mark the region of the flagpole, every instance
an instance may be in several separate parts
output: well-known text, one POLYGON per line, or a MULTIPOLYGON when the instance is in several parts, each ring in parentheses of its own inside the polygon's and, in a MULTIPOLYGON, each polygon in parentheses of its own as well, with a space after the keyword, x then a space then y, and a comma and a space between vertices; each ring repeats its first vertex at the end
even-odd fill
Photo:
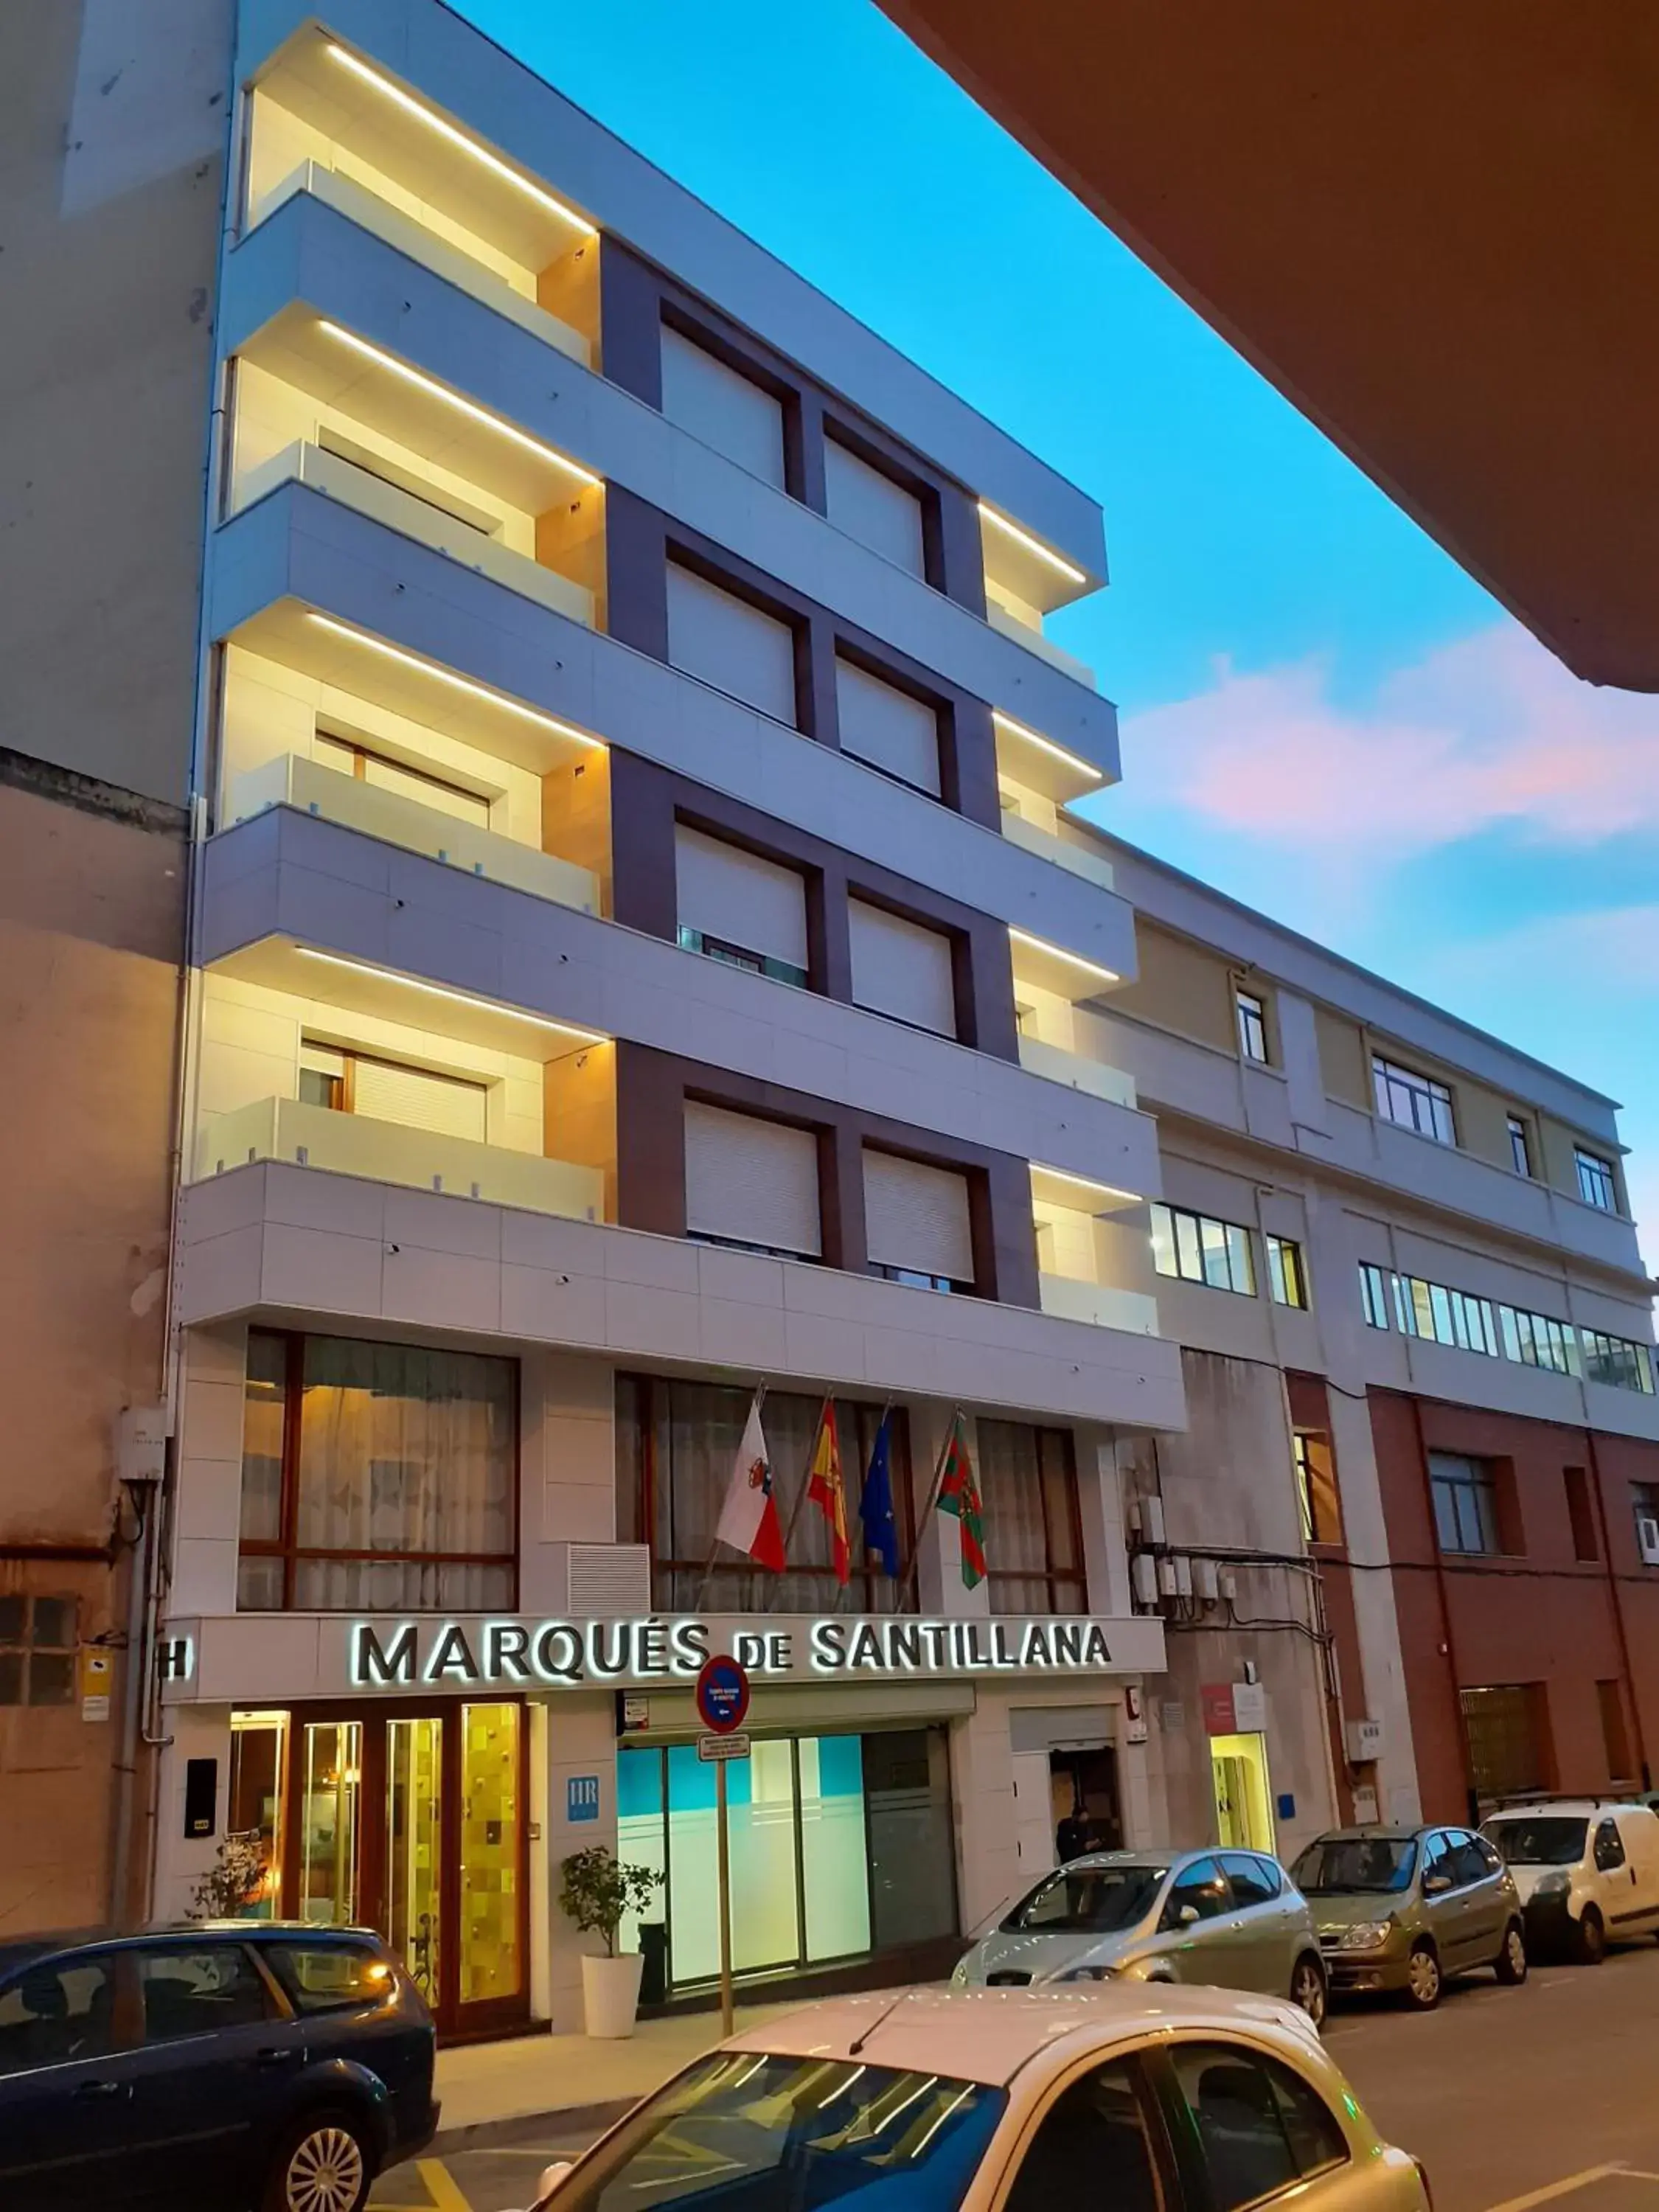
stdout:
POLYGON ((961 1414, 960 1407, 953 1407, 936 1460, 927 1504, 917 1526, 912 1549, 912 1558, 902 1589, 915 1597, 919 1575, 921 1546, 932 1514, 936 1507, 944 1477, 945 1464, 961 1414))
MULTIPOLYGON (((823 1433, 826 1413, 831 1401, 827 1394, 821 1407, 819 1420, 813 1433, 801 1484, 793 1504, 790 1517, 784 1532, 784 1552, 787 1564, 791 1557, 791 1544, 810 1491, 813 1464, 823 1433)), ((774 1585, 766 1609, 769 1613, 775 1611, 782 1577, 774 1577, 774 1585)))

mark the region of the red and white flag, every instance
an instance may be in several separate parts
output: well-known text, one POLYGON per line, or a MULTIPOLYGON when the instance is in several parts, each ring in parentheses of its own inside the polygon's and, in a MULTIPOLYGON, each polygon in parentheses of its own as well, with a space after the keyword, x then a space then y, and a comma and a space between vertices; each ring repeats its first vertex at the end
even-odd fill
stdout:
POLYGON ((717 1539, 774 1572, 782 1572, 786 1564, 783 1535, 774 1496, 770 1459, 761 1421, 758 1394, 751 1404, 716 1530, 717 1539))

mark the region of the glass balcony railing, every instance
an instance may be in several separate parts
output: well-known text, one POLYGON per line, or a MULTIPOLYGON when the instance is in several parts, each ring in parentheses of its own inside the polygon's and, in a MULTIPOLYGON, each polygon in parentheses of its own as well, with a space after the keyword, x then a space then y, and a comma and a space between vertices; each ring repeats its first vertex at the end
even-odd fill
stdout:
POLYGON ((1097 688, 1095 671, 1050 640, 1042 630, 1019 618, 994 599, 987 597, 987 617, 991 626, 1049 663, 1058 670, 1092 690, 1097 688))
POLYGON ((286 754, 235 776, 230 786, 228 824, 247 820, 273 806, 283 804, 447 864, 474 875, 588 914, 600 913, 599 885, 593 872, 513 838, 467 822, 397 792, 368 782, 301 756, 286 754))
POLYGON ((1019 1065, 1029 1072, 1133 1110, 1138 1107, 1134 1079, 1124 1071, 1023 1033, 1019 1038, 1019 1065))
POLYGON ((268 1097, 232 1111, 206 1117, 198 1143, 196 1179, 200 1181, 260 1161, 282 1161, 412 1188, 472 1198, 550 1215, 598 1222, 605 1218, 604 1173, 599 1170, 285 1097, 268 1097))
POLYGON ((1068 841, 1006 805, 1000 813, 1001 831, 1006 839, 1109 891, 1115 887, 1114 870, 1109 860, 1068 841))
POLYGON ((1157 1300, 1152 1295, 1103 1285, 1085 1279, 1045 1273, 1039 1276, 1041 1310, 1052 1316, 1135 1334, 1155 1336, 1159 1333, 1157 1300))

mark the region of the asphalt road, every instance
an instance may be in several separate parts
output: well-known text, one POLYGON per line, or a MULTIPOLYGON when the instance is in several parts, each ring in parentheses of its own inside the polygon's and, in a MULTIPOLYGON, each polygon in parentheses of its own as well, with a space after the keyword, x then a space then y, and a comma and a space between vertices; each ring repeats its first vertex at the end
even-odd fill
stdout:
MULTIPOLYGON (((1437 2212, 1523 2212, 1548 2203, 1555 2212, 1659 2212, 1659 1948, 1648 1944, 1611 1954, 1602 1967, 1535 1966, 1525 1988, 1506 1990, 1482 1975, 1450 1986, 1436 2014, 1417 2017, 1383 2005, 1352 2005, 1334 2014, 1327 2034, 1329 2046, 1380 2131, 1425 2161, 1437 2212)), ((371 2203, 385 2212, 501 2212, 528 2203, 542 2165, 583 2147, 583 2136, 518 2128, 488 2143, 397 2169, 378 2184, 371 2203)))

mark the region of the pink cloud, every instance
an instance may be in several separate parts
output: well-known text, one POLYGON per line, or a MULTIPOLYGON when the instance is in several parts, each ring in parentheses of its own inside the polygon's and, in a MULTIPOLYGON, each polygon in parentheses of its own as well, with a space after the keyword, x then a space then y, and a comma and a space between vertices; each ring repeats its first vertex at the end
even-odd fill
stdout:
POLYGON ((1350 708, 1330 698, 1327 665, 1312 660, 1243 676, 1223 661, 1209 691, 1125 720, 1126 778, 1133 789, 1267 842, 1395 860, 1506 823, 1540 842, 1583 845, 1625 831, 1659 830, 1659 697, 1597 689, 1580 682, 1519 627, 1505 622, 1447 647, 1389 676, 1366 707, 1350 708))

